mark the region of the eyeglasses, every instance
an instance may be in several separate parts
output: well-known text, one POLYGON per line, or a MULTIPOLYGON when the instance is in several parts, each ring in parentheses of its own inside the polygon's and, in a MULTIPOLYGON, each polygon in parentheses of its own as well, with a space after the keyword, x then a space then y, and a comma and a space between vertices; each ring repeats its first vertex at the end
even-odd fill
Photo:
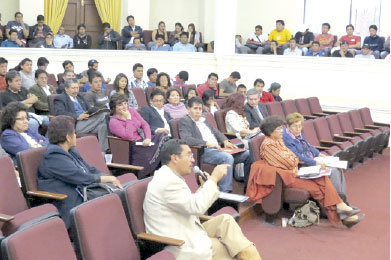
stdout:
POLYGON ((29 119, 26 117, 18 117, 20 118, 15 118, 15 120, 24 121, 24 120, 28 121, 29 119))

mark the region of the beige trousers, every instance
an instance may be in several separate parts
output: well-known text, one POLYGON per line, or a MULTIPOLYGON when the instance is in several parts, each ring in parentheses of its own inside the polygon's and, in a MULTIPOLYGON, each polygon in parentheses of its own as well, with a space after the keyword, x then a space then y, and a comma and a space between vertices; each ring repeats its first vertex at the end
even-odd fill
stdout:
POLYGON ((210 220, 205 222, 202 224, 207 232, 209 237, 211 238, 213 251, 213 259, 220 260, 232 259, 240 252, 253 244, 243 234, 241 229, 234 219, 229 214, 223 214, 218 216, 214 217, 210 220))

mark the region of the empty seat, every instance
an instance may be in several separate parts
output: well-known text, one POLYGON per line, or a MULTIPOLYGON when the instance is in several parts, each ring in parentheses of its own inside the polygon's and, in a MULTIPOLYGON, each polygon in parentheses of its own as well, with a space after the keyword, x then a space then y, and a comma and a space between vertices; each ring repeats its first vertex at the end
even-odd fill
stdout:
POLYGON ((63 73, 58 73, 57 76, 57 80, 59 84, 64 83, 63 73))
POLYGON ((59 217, 53 217, 25 227, 22 229, 5 238, 1 243, 1 247, 3 258, 3 260, 29 260, 34 259, 47 260, 51 259, 62 260, 76 260, 76 255, 74 251, 64 223, 59 217))
POLYGON ((339 112, 329 111, 322 110, 319 100, 317 97, 309 97, 311 98, 307 98, 309 106, 310 106, 311 114, 317 116, 326 116, 330 114, 336 114, 339 112))
POLYGON ((304 117, 309 119, 310 118, 315 118, 318 116, 312 115, 311 114, 311 110, 307 99, 303 98, 299 98, 301 99, 296 99, 295 102, 298 112, 304 116, 304 117))
POLYGON ((365 107, 366 108, 363 108, 359 109, 360 115, 362 120, 365 125, 365 126, 374 128, 375 129, 379 129, 387 134, 387 142, 385 145, 386 148, 388 145, 389 138, 390 134, 390 125, 388 124, 376 122, 373 121, 369 109, 365 107))
POLYGON ((269 115, 272 116, 278 116, 282 119, 284 120, 286 115, 285 114, 283 110, 282 106, 280 102, 267 102, 269 103, 265 103, 265 105, 267 109, 269 115))
POLYGON ((55 116, 56 115, 54 107, 54 99, 59 96, 61 95, 59 94, 53 94, 48 96, 48 103, 49 115, 55 116))
POLYGON ((139 109, 145 106, 148 106, 148 101, 147 103, 146 95, 143 89, 139 88, 131 88, 130 90, 132 91, 136 99, 138 105, 138 109, 139 109))
POLYGON ((341 151, 339 147, 335 145, 321 146, 321 144, 317 136, 317 134, 313 124, 313 120, 307 120, 303 122, 302 134, 303 133, 309 143, 319 150, 323 151, 329 155, 338 156, 341 151))
POLYGON ((285 116, 286 115, 293 113, 298 112, 298 110, 295 103, 295 100, 283 100, 281 103, 285 116))
POLYGON ((1 167, 0 172, 0 214, 5 214, 13 217, 8 221, 0 221, 0 229, 5 236, 11 234, 23 225, 33 220, 46 219, 46 218, 58 215, 56 207, 51 204, 47 204, 35 207, 29 209, 18 184, 13 164, 9 156, 0 156, 0 163, 1 167))
POLYGON ((48 78, 47 83, 48 85, 52 85, 56 90, 58 86, 58 84, 56 78, 54 74, 48 74, 48 78))

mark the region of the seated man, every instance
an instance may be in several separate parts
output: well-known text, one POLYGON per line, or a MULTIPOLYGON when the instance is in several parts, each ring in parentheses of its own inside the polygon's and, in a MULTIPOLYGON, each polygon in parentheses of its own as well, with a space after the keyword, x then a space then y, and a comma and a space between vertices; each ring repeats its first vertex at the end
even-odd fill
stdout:
POLYGON ((126 50, 146 50, 146 46, 145 45, 141 43, 141 38, 134 38, 133 43, 128 43, 125 47, 126 50))
POLYGON ((263 54, 263 47, 266 43, 268 39, 266 34, 263 34, 262 31, 263 29, 261 25, 257 25, 256 27, 255 25, 255 32, 250 35, 247 40, 245 45, 241 47, 240 48, 240 53, 252 53, 263 54))
POLYGON ((26 88, 22 87, 21 78, 17 71, 11 70, 6 75, 7 89, 3 92, 1 96, 2 106, 4 107, 8 104, 15 101, 23 103, 28 109, 27 111, 29 116, 29 127, 34 130, 38 131, 39 126, 43 125, 44 126, 48 125, 50 119, 46 116, 42 116, 35 114, 35 110, 33 106, 38 100, 37 96, 33 94, 30 94, 26 88))
POLYGON ((91 108, 89 105, 79 93, 79 84, 77 79, 69 79, 65 81, 65 93, 58 96, 54 99, 54 105, 55 115, 64 115, 71 116, 75 120, 76 124, 76 133, 93 133, 98 135, 99 142, 102 152, 106 152, 108 148, 108 143, 107 139, 108 131, 106 120, 106 113, 100 113, 90 116, 90 114, 95 112, 98 110, 95 108, 91 108))
POLYGON ((23 44, 19 38, 18 40, 18 32, 14 29, 10 29, 8 35, 9 33, 9 39, 6 40, 1 43, 1 47, 24 47, 23 44))
POLYGON ((183 87, 186 83, 187 80, 188 82, 189 77, 189 73, 186 71, 180 71, 175 77, 175 79, 173 83, 173 87, 177 87, 179 88, 183 87))
POLYGON ((297 47, 301 50, 302 50, 304 56, 305 56, 311 46, 313 41, 314 41, 314 35, 313 33, 309 31, 309 29, 308 25, 302 25, 298 32, 296 33, 294 38, 295 38, 297 45, 297 47))
POLYGON ((258 91, 259 95, 259 101, 262 103, 266 103, 275 101, 272 94, 266 91, 263 91, 265 85, 264 81, 260 78, 259 78, 255 80, 253 84, 254 88, 258 91))
POLYGON ((73 47, 73 40, 69 35, 65 34, 65 28, 62 24, 59 29, 57 34, 55 35, 53 43, 55 48, 70 49, 74 48, 73 47))
POLYGON ((0 58, 0 91, 2 91, 6 89, 7 85, 5 78, 7 72, 8 62, 5 58, 1 57, 0 58))
POLYGON ((219 87, 219 96, 222 97, 226 97, 234 93, 235 93, 237 88, 236 83, 241 77, 240 73, 236 71, 233 71, 228 78, 220 82, 219 87))
POLYGON ((203 215, 218 197, 219 191, 216 184, 227 174, 227 164, 218 165, 196 193, 192 193, 182 176, 190 174, 194 161, 191 149, 183 140, 173 139, 165 143, 160 153, 160 158, 163 165, 154 175, 148 186, 143 205, 146 230, 149 233, 180 239, 186 241, 181 247, 167 246, 166 249, 173 253, 176 259, 236 259, 261 260, 259 254, 255 246, 244 235, 239 226, 230 215, 225 214, 214 217, 202 224, 198 216, 203 215))
POLYGON ((147 83, 148 87, 156 87, 156 83, 158 74, 158 70, 155 68, 149 68, 147 71, 147 76, 149 80, 147 83))
POLYGON ((330 24, 328 23, 323 23, 322 26, 322 33, 317 35, 315 38, 315 41, 318 41, 320 45, 319 51, 321 51, 323 52, 325 56, 330 56, 330 52, 333 47, 334 43, 334 35, 328 33, 330 29, 330 24))
POLYGON ((165 100, 165 93, 158 89, 154 89, 150 96, 150 101, 151 105, 142 107, 140 111, 140 114, 143 118, 149 125, 151 129, 152 134, 157 134, 163 132, 170 135, 170 128, 169 123, 172 118, 168 112, 164 111, 163 107, 165 100))
POLYGON ((172 49, 170 45, 164 43, 164 39, 163 35, 157 35, 156 37, 156 41, 154 45, 152 46, 151 47, 151 51, 171 51, 172 49))
POLYGON ((101 77, 96 72, 92 72, 89 76, 89 82, 91 86, 91 88, 84 96, 85 101, 90 105, 88 106, 99 109, 108 108, 109 100, 107 90, 103 90, 102 87, 101 77))
POLYGON ((20 12, 16 12, 14 16, 15 18, 15 20, 13 21, 9 21, 6 26, 6 35, 9 35, 9 31, 12 29, 16 30, 18 35, 18 39, 22 41, 24 46, 26 45, 26 39, 28 38, 29 34, 29 27, 23 20, 23 14, 20 12))
POLYGON ((342 41, 340 44, 340 50, 336 50, 332 53, 332 57, 342 57, 353 58, 353 54, 352 53, 348 51, 349 46, 347 41, 342 41))
POLYGON ((60 94, 65 93, 65 85, 64 83, 67 79, 76 78, 76 76, 73 70, 65 70, 63 74, 63 80, 64 82, 59 84, 58 88, 57 89, 57 94, 60 94))
POLYGON ((37 24, 34 25, 29 28, 28 47, 36 47, 37 44, 46 40, 44 40, 48 32, 53 33, 51 29, 48 25, 44 24, 45 19, 43 15, 38 15, 37 18, 37 24))
POLYGON ((266 108, 264 104, 260 102, 259 101, 259 92, 254 88, 249 90, 248 90, 246 95, 247 97, 247 102, 245 105, 245 110, 246 118, 249 123, 249 128, 252 129, 259 127, 263 119, 268 116, 268 113, 266 108))
POLYGON ((361 54, 359 54, 355 55, 355 58, 374 59, 375 59, 375 56, 370 52, 372 52, 369 45, 368 44, 364 44, 362 47, 361 52, 361 54))
POLYGON ((129 43, 134 43, 134 39, 138 38, 142 38, 143 32, 142 28, 139 26, 135 25, 135 21, 134 16, 130 15, 126 17, 126 18, 128 25, 123 27, 121 34, 122 38, 123 46, 127 45, 129 43))
POLYGON ((115 31, 111 28, 110 24, 106 22, 107 23, 103 23, 102 28, 103 28, 103 32, 100 36, 98 42, 99 47, 100 49, 115 50, 117 49, 117 41, 118 43, 121 39, 121 36, 115 31))
POLYGON ((285 49, 283 55, 288 56, 302 56, 303 54, 302 50, 298 47, 297 47, 295 38, 293 38, 289 40, 289 48, 285 49))
POLYGON ((188 33, 186 32, 182 32, 180 35, 180 42, 177 42, 173 47, 173 51, 184 52, 196 52, 194 45, 188 42, 188 33))
POLYGON ((323 57, 326 55, 321 51, 320 50, 320 43, 318 41, 314 41, 313 40, 311 49, 307 52, 305 56, 312 56, 323 57))
POLYGON ((134 88, 140 88, 144 90, 148 87, 148 86, 147 82, 143 79, 143 66, 141 63, 138 63, 134 64, 132 69, 133 73, 133 77, 130 78, 128 85, 129 85, 129 89, 134 88))
POLYGON ((370 35, 365 38, 363 44, 365 45, 367 44, 372 52, 372 53, 376 59, 378 59, 382 56, 380 55, 384 55, 383 46, 384 48, 384 38, 382 38, 377 35, 377 31, 378 29, 376 25, 372 25, 370 26, 369 27, 369 31, 370 35))
POLYGON ((33 104, 33 106, 37 114, 42 115, 49 115, 49 105, 48 96, 49 96, 56 93, 56 92, 53 86, 49 85, 48 84, 48 73, 43 70, 39 69, 35 71, 35 78, 36 84, 34 85, 29 89, 29 93, 33 94, 38 97, 38 101, 33 104))
POLYGON ((359 50, 361 47, 361 40, 360 36, 354 35, 353 34, 354 30, 354 26, 351 24, 350 24, 346 26, 346 29, 347 35, 342 36, 336 43, 335 46, 338 47, 343 42, 341 41, 346 41, 348 44, 348 51, 353 55, 361 53, 359 50))
POLYGON ((240 95, 246 96, 247 88, 244 84, 239 84, 237 88, 236 92, 242 94, 240 95))
POLYGON ((97 60, 93 59, 88 61, 88 69, 84 71, 80 74, 83 78, 86 77, 87 81, 86 80, 85 84, 82 89, 83 92, 87 92, 91 87, 89 84, 88 80, 89 76, 88 73, 93 72, 95 72, 99 74, 102 80, 102 89, 107 90, 107 87, 103 84, 108 84, 111 80, 112 79, 108 78, 105 80, 102 73, 98 71, 99 67, 99 63, 97 60))
POLYGON ((50 33, 47 33, 43 42, 42 41, 37 43, 35 46, 35 48, 55 48, 53 42, 54 36, 52 32, 48 32, 50 33))
POLYGON ((229 164, 228 173, 220 180, 218 184, 221 191, 228 192, 232 192, 233 170, 233 165, 237 163, 244 163, 244 169, 245 179, 248 179, 251 165, 251 161, 248 150, 234 155, 221 151, 221 145, 227 148, 237 148, 223 134, 213 127, 210 124, 206 118, 202 117, 203 106, 203 102, 201 98, 196 96, 192 98, 188 101, 188 108, 189 114, 183 117, 179 121, 179 130, 181 139, 185 140, 189 145, 205 147, 201 162, 213 164, 229 164))
POLYGON ((208 78, 206 82, 198 86, 196 90, 199 97, 202 97, 203 92, 207 90, 214 90, 215 92, 215 98, 217 98, 219 96, 217 84, 218 80, 218 76, 217 74, 212 72, 208 76, 208 78))
POLYGON ((276 29, 275 29, 269 34, 268 41, 265 45, 264 48, 264 53, 270 53, 271 46, 270 45, 272 41, 276 41, 277 43, 277 54, 281 55, 288 46, 288 41, 292 38, 292 34, 289 30, 285 28, 285 24, 283 20, 277 20, 276 23, 276 29))

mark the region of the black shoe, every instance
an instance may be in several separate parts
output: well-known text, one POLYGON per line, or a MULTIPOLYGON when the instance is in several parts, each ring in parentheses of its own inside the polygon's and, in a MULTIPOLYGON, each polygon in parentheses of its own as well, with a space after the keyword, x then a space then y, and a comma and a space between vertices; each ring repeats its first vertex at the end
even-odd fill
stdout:
POLYGON ((360 211, 360 209, 356 208, 358 209, 353 209, 349 211, 343 210, 339 210, 337 207, 337 211, 336 209, 338 215, 341 220, 343 220, 350 217, 355 215, 359 213, 360 211))
POLYGON ((342 224, 346 226, 348 228, 350 228, 355 225, 359 223, 365 216, 365 214, 361 214, 363 215, 359 215, 357 219, 352 221, 342 220, 342 224))

